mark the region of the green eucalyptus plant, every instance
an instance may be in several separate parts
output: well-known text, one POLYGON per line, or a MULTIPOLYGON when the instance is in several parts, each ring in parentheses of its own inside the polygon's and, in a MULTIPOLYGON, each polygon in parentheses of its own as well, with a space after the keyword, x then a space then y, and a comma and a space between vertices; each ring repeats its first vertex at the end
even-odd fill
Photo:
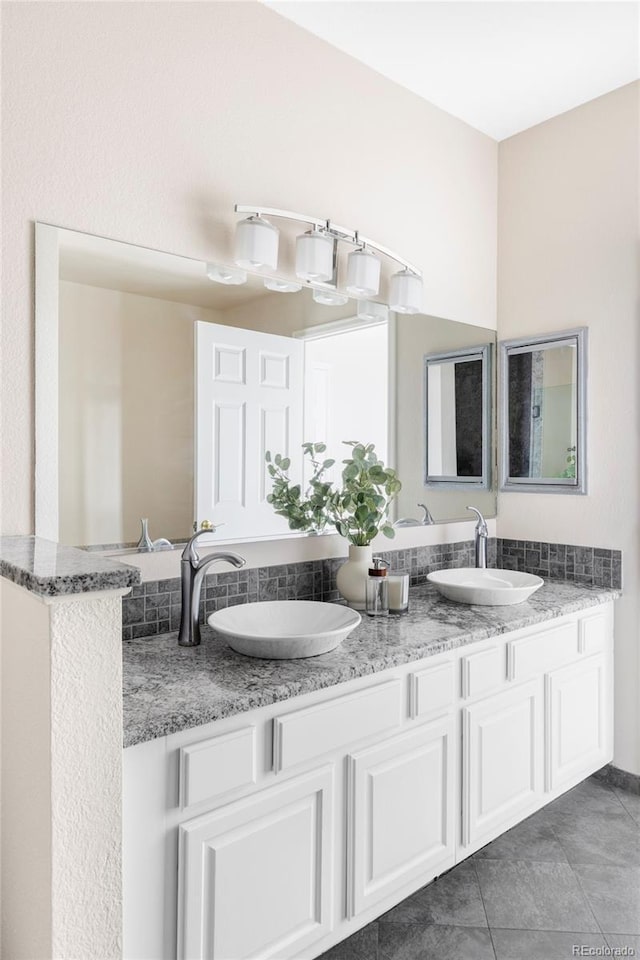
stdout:
POLYGON ((351 447, 351 457, 343 460, 342 487, 338 489, 324 479, 325 472, 336 462, 332 459, 319 459, 326 450, 325 443, 303 443, 304 456, 308 457, 313 467, 313 473, 307 489, 303 495, 300 484, 292 484, 289 477, 290 459, 277 454, 273 458, 269 451, 265 456, 274 488, 267 498, 277 514, 287 518, 291 530, 322 532, 329 523, 354 546, 368 546, 379 532, 391 539, 396 533, 389 519, 389 509, 394 498, 401 489, 401 484, 394 470, 386 467, 376 454, 374 443, 365 444, 355 441, 344 441, 345 445, 351 447))

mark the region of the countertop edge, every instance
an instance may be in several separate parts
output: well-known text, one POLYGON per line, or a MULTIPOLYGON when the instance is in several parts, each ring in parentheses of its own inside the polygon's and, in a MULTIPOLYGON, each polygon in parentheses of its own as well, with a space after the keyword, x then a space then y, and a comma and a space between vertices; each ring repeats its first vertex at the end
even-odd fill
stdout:
POLYGON ((141 574, 138 568, 106 558, 94 556, 89 552, 34 536, 6 536, 0 538, 0 576, 40 597, 53 598, 109 590, 127 589, 141 582, 141 574))
MULTIPOLYGON (((302 695, 333 687, 349 681, 422 660, 487 639, 500 636, 610 602, 619 598, 623 592, 615 588, 599 588, 598 592, 586 593, 572 600, 559 601, 554 605, 536 610, 527 605, 527 612, 512 622, 500 624, 481 624, 456 636, 401 648, 393 648, 388 655, 370 660, 348 664, 338 668, 334 665, 324 673, 315 673, 304 680, 245 694, 240 709, 237 695, 220 698, 210 710, 204 707, 191 714, 168 715, 161 720, 142 717, 136 722, 126 723, 123 739, 124 749, 250 711, 293 699, 302 695)), ((490 608, 474 607, 481 611, 490 608)))

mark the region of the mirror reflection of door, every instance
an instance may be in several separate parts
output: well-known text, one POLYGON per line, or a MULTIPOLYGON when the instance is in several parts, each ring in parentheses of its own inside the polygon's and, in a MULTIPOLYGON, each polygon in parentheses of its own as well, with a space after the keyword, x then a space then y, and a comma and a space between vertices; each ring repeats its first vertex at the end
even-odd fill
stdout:
POLYGON ((291 480, 301 480, 303 429, 302 405, 303 395, 303 344, 292 338, 204 322, 196 322, 196 456, 195 485, 196 522, 211 519, 230 528, 237 538, 251 538, 258 530, 262 536, 284 534, 289 530, 286 520, 276 515, 266 498, 271 489, 265 461, 266 450, 291 458, 291 480))

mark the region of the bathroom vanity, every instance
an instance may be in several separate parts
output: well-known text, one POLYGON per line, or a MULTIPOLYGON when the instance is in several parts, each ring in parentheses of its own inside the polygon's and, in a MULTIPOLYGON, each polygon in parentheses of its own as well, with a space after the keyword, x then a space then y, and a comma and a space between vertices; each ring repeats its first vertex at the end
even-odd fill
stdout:
POLYGON ((315 958, 608 762, 612 757, 613 590, 549 580, 527 603, 511 607, 468 607, 443 600, 430 586, 412 589, 410 614, 382 621, 366 619, 337 650, 311 660, 274 662, 242 658, 207 628, 200 648, 179 649, 174 635, 124 644, 124 957, 233 960, 253 958, 315 958))

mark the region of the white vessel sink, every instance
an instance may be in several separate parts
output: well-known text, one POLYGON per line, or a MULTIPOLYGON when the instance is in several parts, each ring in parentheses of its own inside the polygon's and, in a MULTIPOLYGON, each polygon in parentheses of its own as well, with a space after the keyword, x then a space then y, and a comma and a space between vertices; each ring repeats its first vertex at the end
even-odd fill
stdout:
POLYGON ((528 573, 498 569, 466 568, 453 568, 430 573, 427 577, 444 597, 457 602, 478 605, 508 605, 520 603, 528 599, 545 582, 539 577, 528 573))
POLYGON ((330 651, 340 644, 361 621, 361 615, 349 607, 323 602, 290 600, 286 601, 266 601, 233 606, 218 611, 209 616, 208 622, 213 629, 224 636, 233 649, 247 656, 271 659, 290 659, 312 657, 330 651))

